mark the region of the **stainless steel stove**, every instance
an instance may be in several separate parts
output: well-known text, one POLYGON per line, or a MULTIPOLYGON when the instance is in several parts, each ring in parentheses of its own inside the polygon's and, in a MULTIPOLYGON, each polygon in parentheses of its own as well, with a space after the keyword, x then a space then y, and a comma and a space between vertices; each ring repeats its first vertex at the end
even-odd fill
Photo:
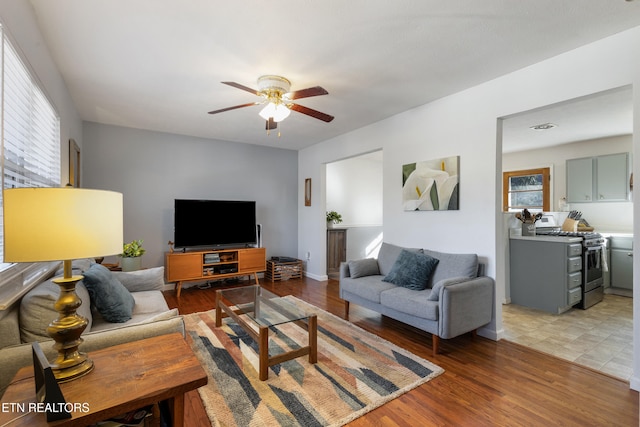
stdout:
POLYGON ((576 237, 582 239, 582 281, 581 285, 582 293, 582 299, 576 306, 583 309, 588 308, 603 300, 603 273, 602 268, 604 243, 604 239, 600 233, 594 232, 584 232, 578 231, 574 232, 558 230, 536 230, 537 235, 565 237, 576 237))

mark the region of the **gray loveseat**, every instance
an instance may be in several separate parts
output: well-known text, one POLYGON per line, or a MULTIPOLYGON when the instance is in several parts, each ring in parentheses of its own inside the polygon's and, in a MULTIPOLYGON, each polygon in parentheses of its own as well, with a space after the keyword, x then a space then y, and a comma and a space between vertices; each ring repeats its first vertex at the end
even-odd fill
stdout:
POLYGON ((432 334, 433 355, 438 353, 439 338, 448 339, 469 332, 475 333, 477 329, 491 322, 494 302, 494 280, 486 276, 478 276, 479 266, 477 254, 451 254, 422 249, 407 249, 384 242, 376 259, 354 260, 342 263, 340 269, 340 297, 345 300, 345 318, 348 318, 350 302, 376 311, 384 315, 408 324, 432 334))
MULTIPOLYGON (((105 320, 92 303, 87 289, 82 281, 77 284, 76 291, 83 302, 77 313, 88 319, 88 325, 82 336, 84 340, 80 347, 80 351, 89 352, 119 344, 174 332, 184 333, 184 322, 177 309, 169 309, 161 291, 164 286, 164 266, 131 272, 112 272, 113 276, 125 287, 133 298, 134 304, 130 319, 120 323, 112 323, 105 320)), ((49 360, 55 359, 56 352, 53 346, 54 342, 46 334, 46 326, 59 315, 52 307, 59 294, 59 287, 47 277, 6 310, 0 311, 0 397, 8 385, 20 368, 32 364, 31 342, 38 341, 49 360)), ((74 275, 83 273, 92 266, 88 260, 74 261, 74 275)), ((61 275, 59 270, 53 277, 61 275)))

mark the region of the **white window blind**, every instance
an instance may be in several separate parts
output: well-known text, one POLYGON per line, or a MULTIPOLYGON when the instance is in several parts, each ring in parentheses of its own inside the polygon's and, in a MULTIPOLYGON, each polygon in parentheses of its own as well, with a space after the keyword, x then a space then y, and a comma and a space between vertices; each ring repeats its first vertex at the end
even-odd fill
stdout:
MULTIPOLYGON (((40 88, 38 82, 12 45, 4 29, 0 26, 2 33, 2 54, 0 58, 2 68, 1 95, 2 102, 1 109, 2 144, 2 188, 31 187, 60 187, 60 121, 57 113, 40 88)), ((2 232, 0 232, 0 263, 3 259, 3 246, 2 232)), ((1 264, 0 268, 6 268, 7 264, 1 264)), ((0 222, 2 219, 2 210, 0 210, 0 222)))

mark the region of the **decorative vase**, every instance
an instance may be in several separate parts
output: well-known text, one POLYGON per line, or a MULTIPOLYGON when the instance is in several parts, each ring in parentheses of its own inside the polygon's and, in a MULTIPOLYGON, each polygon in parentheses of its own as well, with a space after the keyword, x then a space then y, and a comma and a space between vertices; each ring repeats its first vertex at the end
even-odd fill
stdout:
POLYGON ((335 227, 335 223, 332 221, 327 221, 327 228, 329 229, 333 229, 335 227))
POLYGON ((140 270, 141 268, 141 257, 122 257, 122 271, 133 271, 140 270))

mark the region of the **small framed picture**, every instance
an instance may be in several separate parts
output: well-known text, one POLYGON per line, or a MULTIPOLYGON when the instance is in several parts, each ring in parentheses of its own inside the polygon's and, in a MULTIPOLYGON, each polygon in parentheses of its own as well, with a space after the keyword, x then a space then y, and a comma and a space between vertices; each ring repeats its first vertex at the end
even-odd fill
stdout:
POLYGON ((311 206, 311 178, 306 178, 305 181, 305 206, 311 206))
POLYGON ((74 139, 69 139, 69 184, 73 187, 80 188, 80 149, 74 139))

